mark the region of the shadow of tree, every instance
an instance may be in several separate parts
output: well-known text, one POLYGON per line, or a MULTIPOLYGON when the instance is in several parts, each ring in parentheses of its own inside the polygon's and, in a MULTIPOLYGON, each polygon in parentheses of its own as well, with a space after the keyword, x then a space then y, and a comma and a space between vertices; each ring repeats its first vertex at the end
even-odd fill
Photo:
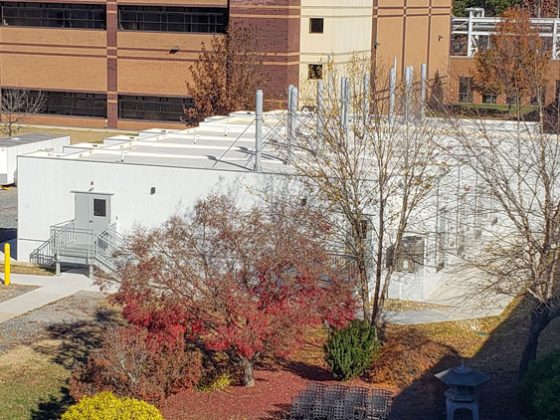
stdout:
POLYGON ((298 361, 292 361, 284 359, 279 359, 278 363, 282 369, 289 371, 299 376, 304 379, 312 381, 331 381, 334 379, 331 372, 321 367, 314 364, 310 364, 298 361))
POLYGON ((275 409, 270 411, 269 411, 265 417, 260 417, 259 420, 278 420, 289 419, 290 416, 291 404, 274 404, 275 409))
MULTIPOLYGON (((449 354, 444 356, 432 367, 426 370, 419 378, 403 389, 393 402, 392 419, 405 420, 436 420, 445 419, 444 409, 445 403, 443 394, 445 387, 434 377, 435 373, 457 365, 462 361, 468 366, 489 374, 491 380, 479 388, 479 400, 482 420, 525 420, 518 403, 517 396, 517 376, 519 363, 529 325, 530 301, 523 298, 489 335, 480 350, 470 359, 462 359, 456 355, 449 354)), ((542 355, 554 350, 560 349, 560 341, 558 337, 560 330, 560 319, 556 319, 543 331, 539 346, 539 354, 542 355)), ((457 413, 456 420, 472 418, 468 412, 457 413)))
POLYGON ((58 419, 70 405, 74 402, 67 387, 63 387, 61 390, 62 396, 56 397, 51 395, 48 400, 39 402, 37 409, 32 412, 31 417, 32 420, 49 420, 58 419))
MULTIPOLYGON (((39 343, 33 346, 34 351, 50 356, 53 362, 62 366, 69 370, 73 369, 76 364, 85 363, 90 353, 101 346, 103 335, 108 328, 125 324, 119 313, 116 309, 101 308, 97 310, 91 320, 68 323, 61 323, 52 325, 47 328, 48 337, 53 340, 60 340, 61 344, 57 346, 39 343)), ((60 390, 61 397, 51 395, 48 399, 40 402, 37 408, 32 412, 31 419, 36 420, 48 420, 57 419, 74 401, 67 386, 62 386, 60 390)))

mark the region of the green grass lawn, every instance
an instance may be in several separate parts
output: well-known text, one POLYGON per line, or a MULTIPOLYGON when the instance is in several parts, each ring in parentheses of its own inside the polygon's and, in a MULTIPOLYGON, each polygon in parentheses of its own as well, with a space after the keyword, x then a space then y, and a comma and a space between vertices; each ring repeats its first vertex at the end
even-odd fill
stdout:
POLYGON ((70 372, 60 365, 53 362, 50 356, 37 352, 28 346, 20 346, 0 356, 0 419, 4 420, 53 419, 57 418, 61 414, 57 412, 61 401, 67 398, 65 391, 70 372))

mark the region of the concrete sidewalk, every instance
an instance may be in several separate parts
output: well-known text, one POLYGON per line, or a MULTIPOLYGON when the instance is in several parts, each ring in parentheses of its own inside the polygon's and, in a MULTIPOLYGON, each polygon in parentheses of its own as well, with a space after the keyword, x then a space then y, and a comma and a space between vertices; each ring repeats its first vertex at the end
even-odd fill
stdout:
MULTIPOLYGON (((0 323, 16 317, 23 314, 74 294, 79 291, 89 291, 100 292, 99 286, 92 284, 91 280, 84 274, 73 272, 66 272, 58 276, 46 276, 14 274, 11 275, 11 283, 16 284, 38 286, 38 288, 30 292, 0 303, 0 323)), ((3 280, 3 275, 0 276, 3 280)))

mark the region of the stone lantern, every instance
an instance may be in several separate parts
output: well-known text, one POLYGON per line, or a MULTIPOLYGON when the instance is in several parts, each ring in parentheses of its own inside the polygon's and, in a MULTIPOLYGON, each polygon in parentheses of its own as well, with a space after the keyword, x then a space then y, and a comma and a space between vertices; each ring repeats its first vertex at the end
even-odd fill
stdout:
POLYGON ((434 376, 450 387, 445 391, 446 400, 447 420, 453 420, 456 409, 467 409, 471 411, 473 420, 479 420, 479 410, 477 398, 475 392, 476 387, 488 381, 489 377, 485 374, 474 370, 461 364, 461 366, 448 369, 438 373, 434 376))

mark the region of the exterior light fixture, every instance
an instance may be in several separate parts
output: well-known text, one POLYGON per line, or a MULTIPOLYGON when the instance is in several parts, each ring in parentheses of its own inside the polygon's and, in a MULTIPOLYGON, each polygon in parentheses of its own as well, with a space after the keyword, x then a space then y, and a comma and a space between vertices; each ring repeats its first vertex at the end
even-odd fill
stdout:
POLYGON ((179 50, 180 49, 179 46, 172 46, 169 50, 169 54, 176 54, 179 50))

